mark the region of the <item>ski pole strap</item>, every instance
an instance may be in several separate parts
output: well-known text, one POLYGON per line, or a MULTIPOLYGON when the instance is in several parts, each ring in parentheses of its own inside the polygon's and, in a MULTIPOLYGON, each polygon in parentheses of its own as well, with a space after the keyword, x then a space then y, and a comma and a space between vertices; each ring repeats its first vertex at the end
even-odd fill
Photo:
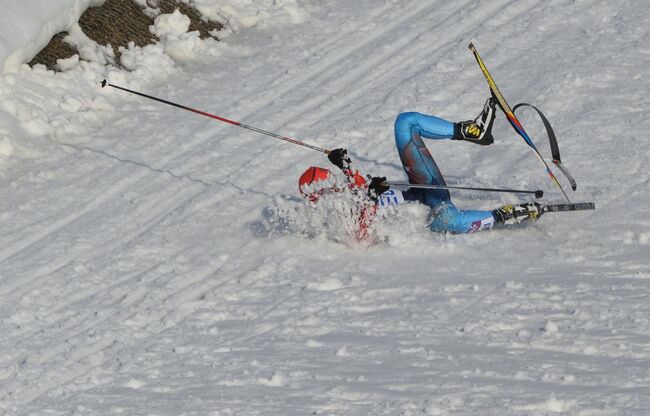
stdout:
POLYGON ((526 103, 519 103, 513 107, 513 114, 518 108, 525 107, 529 107, 533 109, 537 112, 541 119, 543 123, 547 133, 549 140, 551 149, 551 153, 554 161, 556 160, 561 162, 560 154, 555 133, 549 121, 540 109, 533 105, 526 103))
POLYGON ((577 188, 577 184, 573 177, 562 163, 556 136, 550 122, 540 109, 533 105, 528 103, 519 103, 513 107, 513 114, 518 108, 525 107, 529 107, 536 111, 543 123, 549 140, 551 151, 552 161, 562 172, 569 181, 574 192, 577 188))

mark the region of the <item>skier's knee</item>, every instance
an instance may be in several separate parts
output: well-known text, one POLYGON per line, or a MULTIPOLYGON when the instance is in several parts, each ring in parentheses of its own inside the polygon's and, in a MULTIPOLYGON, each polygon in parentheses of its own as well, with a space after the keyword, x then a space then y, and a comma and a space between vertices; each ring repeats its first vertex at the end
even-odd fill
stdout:
POLYGON ((417 123, 417 117, 418 113, 414 112, 405 112, 399 114, 396 119, 395 124, 395 130, 397 131, 406 128, 410 131, 411 127, 417 123))
POLYGON ((395 122, 395 134, 396 144, 399 149, 406 145, 411 139, 413 128, 418 125, 417 116, 418 118, 418 113, 414 112, 405 112, 398 115, 395 122))

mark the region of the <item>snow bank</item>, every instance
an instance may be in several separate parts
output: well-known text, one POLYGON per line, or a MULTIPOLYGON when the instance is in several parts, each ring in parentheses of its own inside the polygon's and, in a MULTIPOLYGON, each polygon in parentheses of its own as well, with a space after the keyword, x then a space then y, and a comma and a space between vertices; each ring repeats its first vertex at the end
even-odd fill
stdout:
POLYGON ((296 0, 226 0, 216 3, 211 0, 193 0, 192 3, 202 14, 211 19, 224 22, 231 30, 236 31, 242 28, 257 26, 296 24, 302 23, 308 18, 308 14, 306 10, 298 4, 296 0))
MULTIPOLYGON (((105 0, 25 0, 18 2, 10 0, 0 0, 0 8, 3 12, 0 17, 0 73, 15 72, 21 64, 28 62, 45 46, 55 34, 64 31, 69 31, 88 7, 101 5, 105 0)), ((278 25, 303 23, 308 16, 307 12, 297 4, 296 0, 229 0, 217 2, 210 0, 194 0, 193 5, 208 18, 222 22, 228 26, 224 33, 231 33, 240 29, 260 25, 266 23, 278 25)), ((178 41, 171 49, 180 56, 178 41)), ((183 42, 186 46, 188 41, 183 42)))
POLYGON ((68 30, 88 7, 101 4, 104 0, 23 0, 19 2, 11 0, 0 0, 0 8, 2 12, 0 16, 0 63, 0 69, 2 73, 15 72, 21 64, 27 62, 49 43, 50 39, 57 33, 68 30))
MULTIPOLYGON (((96 86, 99 81, 105 78, 112 82, 139 90, 150 81, 165 79, 176 71, 176 62, 187 63, 224 53, 237 54, 224 42, 217 42, 211 39, 201 40, 197 32, 189 32, 189 19, 177 10, 173 13, 159 15, 150 29, 162 41, 142 48, 131 45, 121 51, 122 66, 130 72, 107 66, 105 56, 112 55, 112 49, 97 44, 84 34, 78 24, 79 18, 87 8, 101 5, 105 0, 27 0, 20 2, 0 0, 0 6, 3 12, 0 18, 0 103, 0 164, 17 155, 27 157, 38 153, 25 146, 26 138, 46 135, 55 138, 68 136, 74 127, 97 123, 96 116, 90 110, 98 97, 96 86), (31 70, 23 66, 45 47, 53 36, 63 30, 69 33, 66 40, 77 48, 80 54, 59 62, 59 67, 67 72, 50 79, 42 68, 31 70), (78 108, 66 106, 65 91, 77 83, 76 94, 83 104, 78 108), (39 83, 49 83, 50 89, 34 88, 38 91, 21 91, 22 87, 13 88, 15 83, 23 85, 26 78, 39 83), (52 115, 52 108, 60 108, 61 112, 52 115), (86 81, 82 86, 78 80, 86 81), (19 82, 15 76, 24 80, 19 82)), ((221 38, 241 28, 261 25, 262 21, 273 20, 273 24, 283 26, 304 21, 307 15, 294 0, 271 1, 267 0, 228 0, 219 4, 206 0, 195 0, 193 5, 207 17, 225 23, 226 29, 220 34, 221 38)))

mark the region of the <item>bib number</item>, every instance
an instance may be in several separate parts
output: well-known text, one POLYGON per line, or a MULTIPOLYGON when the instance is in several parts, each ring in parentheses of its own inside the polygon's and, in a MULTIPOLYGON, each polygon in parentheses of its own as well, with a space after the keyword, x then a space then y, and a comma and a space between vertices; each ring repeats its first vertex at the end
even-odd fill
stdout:
POLYGON ((404 198, 401 191, 393 189, 390 189, 379 196, 379 205, 383 207, 393 205, 398 205, 404 202, 404 198))

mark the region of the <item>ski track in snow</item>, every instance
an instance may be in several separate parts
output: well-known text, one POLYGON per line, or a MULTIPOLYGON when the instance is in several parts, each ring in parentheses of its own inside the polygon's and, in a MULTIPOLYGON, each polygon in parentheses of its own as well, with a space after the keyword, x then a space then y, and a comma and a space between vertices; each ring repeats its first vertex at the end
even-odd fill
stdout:
MULTIPOLYGON (((466 44, 473 39, 511 104, 527 100, 543 108, 557 129, 564 159, 580 183, 575 200, 594 198, 599 209, 592 213, 548 214, 532 227, 466 236, 431 235, 423 225, 412 235, 399 234, 420 225, 404 215, 391 227, 391 242, 367 248, 299 235, 269 233, 259 227, 280 194, 288 205, 297 192, 297 176, 310 164, 328 166, 323 155, 115 91, 98 90, 96 100, 77 105, 72 83, 56 84, 55 75, 25 71, 3 78, 4 110, 17 113, 30 157, 17 156, 0 169, 0 189, 10 197, 0 202, 0 217, 6 226, 0 233, 0 413, 11 415, 266 415, 309 414, 550 415, 645 415, 650 409, 650 281, 647 164, 650 157, 641 140, 649 125, 640 108, 646 108, 649 54, 638 39, 647 39, 650 11, 642 0, 615 6, 584 1, 357 1, 331 1, 308 4, 311 20, 296 26, 245 29, 224 40, 233 52, 180 66, 170 77, 141 82, 145 92, 330 148, 346 146, 363 172, 403 178, 392 140, 392 124, 399 111, 431 112, 455 120, 474 117, 483 104, 487 88, 466 44), (31 115, 29 107, 50 94, 66 95, 60 107, 31 115), (54 127, 46 139, 32 133, 45 123, 54 127), (618 42, 640 46, 634 56, 618 42)), ((496 144, 480 149, 465 143, 427 143, 450 181, 534 185, 557 197, 536 162, 501 119, 495 128, 496 144)), ((461 206, 495 207, 513 197, 452 195, 461 206)), ((540 125, 525 116, 532 134, 540 125)))

